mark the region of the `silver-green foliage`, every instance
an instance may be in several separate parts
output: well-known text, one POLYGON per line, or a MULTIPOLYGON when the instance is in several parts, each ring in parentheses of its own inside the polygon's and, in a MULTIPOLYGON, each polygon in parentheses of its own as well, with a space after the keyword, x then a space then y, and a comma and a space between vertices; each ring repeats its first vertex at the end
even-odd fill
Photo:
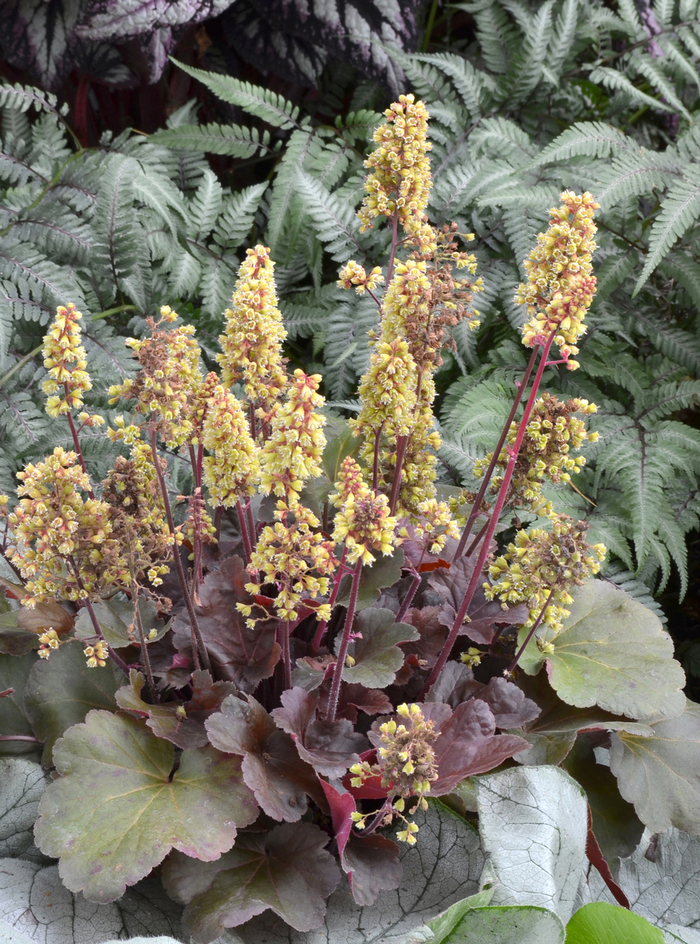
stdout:
MULTIPOLYGON (((121 323, 138 333, 145 317, 167 302, 174 307, 185 302, 198 309, 202 318, 220 317, 231 296, 243 245, 250 237, 266 186, 262 183, 234 192, 219 183, 203 156, 177 151, 128 132, 114 139, 106 134, 98 148, 83 149, 74 139, 53 97, 34 89, 0 87, 1 126, 0 163, 0 466, 0 491, 11 491, 15 485, 14 474, 24 463, 69 438, 69 427, 50 422, 43 411, 39 346, 57 306, 72 303, 84 314, 83 333, 93 384, 91 406, 105 412, 107 387, 132 370, 130 353, 106 315, 123 313, 121 323)), ((171 128, 197 129, 193 109, 188 105, 170 119, 171 128)), ((101 466, 106 470, 109 457, 101 456, 101 466)), ((92 451, 88 434, 84 448, 92 451)))

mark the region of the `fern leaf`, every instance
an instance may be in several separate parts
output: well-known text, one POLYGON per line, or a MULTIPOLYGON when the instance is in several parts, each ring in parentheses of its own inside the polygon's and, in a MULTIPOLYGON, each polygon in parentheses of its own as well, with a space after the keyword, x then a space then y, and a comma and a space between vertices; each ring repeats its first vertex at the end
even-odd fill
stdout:
POLYGON ((660 35, 657 40, 665 55, 674 68, 675 73, 682 75, 696 86, 700 91, 700 74, 696 68, 672 40, 666 35, 660 35))
POLYGON ((554 75, 558 77, 572 49, 576 36, 579 11, 579 0, 565 0, 557 17, 546 58, 547 67, 554 75))
POLYGON ((187 249, 180 247, 179 252, 175 255, 171 269, 170 289, 174 298, 184 298, 194 295, 199 284, 202 268, 199 262, 187 249))
POLYGON ((302 167, 316 144, 313 136, 309 131, 297 130, 291 135, 282 158, 277 168, 270 201, 270 211, 266 239, 273 253, 277 253, 277 248, 283 231, 289 224, 289 220, 296 195, 297 169, 302 167))
POLYGON ((659 270, 668 277, 676 279, 681 286, 692 300, 696 307, 700 310, 700 264, 688 253, 678 250, 674 250, 667 254, 659 264, 659 270))
POLYGON ((501 116, 483 119, 470 135, 469 142, 475 157, 486 156, 492 158, 497 155, 506 159, 515 167, 527 164, 536 153, 536 147, 526 132, 515 122, 501 116))
POLYGON ((104 171, 98 198, 97 210, 91 222, 94 242, 92 259, 94 272, 101 281, 100 288, 108 302, 114 299, 117 289, 122 288, 144 312, 147 308, 150 291, 150 262, 143 232, 133 210, 133 180, 139 170, 135 159, 113 154, 104 171))
POLYGON ((224 126, 214 123, 203 125, 186 125, 175 128, 161 130, 151 135, 150 139, 153 143, 180 150, 217 154, 242 159, 253 157, 258 153, 273 154, 275 149, 270 144, 269 132, 259 133, 257 129, 251 129, 234 124, 224 126))
POLYGON ((636 266, 637 256, 630 251, 616 253, 609 256, 596 266, 596 277, 597 281, 596 292, 596 300, 599 301, 606 298, 621 285, 631 274, 636 266))
POLYGON ((638 153, 630 152, 613 159, 608 171, 604 172, 596 186, 596 198, 603 208, 608 208, 626 199, 649 193, 653 188, 663 189, 679 172, 678 162, 670 155, 640 149, 638 153))
POLYGON ((189 75, 201 82, 221 100, 240 107, 249 114, 259 118, 271 125, 282 130, 301 127, 299 120, 299 108, 281 96, 267 89, 247 83, 233 77, 191 67, 173 59, 174 63, 189 75))
POLYGON ((634 296, 638 293, 652 272, 678 239, 690 228, 695 225, 700 215, 700 168, 690 165, 686 169, 686 177, 670 187, 659 213, 653 223, 649 239, 649 250, 645 265, 635 287, 634 296))
POLYGON ((590 81, 601 85, 610 90, 624 92, 634 103, 652 108, 658 111, 673 113, 674 109, 658 99, 648 95, 639 89, 622 73, 609 67, 599 66, 592 70, 589 77, 590 81))
POLYGON ((478 0, 462 7, 473 16, 476 22, 478 40, 481 52, 488 69, 492 72, 501 75, 507 73, 512 56, 517 49, 521 38, 517 30, 502 8, 489 0, 478 0))
POLYGON ((647 54, 637 51, 630 56, 630 65, 654 87, 674 109, 690 121, 690 114, 676 92, 674 85, 663 72, 661 65, 647 54))
POLYGON ((188 231, 196 239, 202 239, 208 236, 214 227, 223 202, 223 190, 215 174, 209 168, 202 176, 196 191, 189 203, 187 216, 189 221, 188 231))
POLYGON ((515 389, 514 385, 507 382, 488 379, 467 390, 456 403, 452 403, 449 413, 441 417, 445 429, 452 433, 460 434, 488 448, 498 439, 512 406, 515 389))
POLYGON ((550 163, 557 163, 583 156, 601 158, 616 156, 622 151, 637 150, 638 145, 617 128, 607 123, 590 121, 592 122, 577 122, 567 129, 546 147, 532 163, 532 167, 550 163))
POLYGON ((241 190, 225 197, 222 211, 216 223, 214 239, 222 250, 232 250, 238 248, 250 234, 262 198, 269 184, 265 182, 241 190))
POLYGON ((207 314, 218 318, 228 307, 236 281, 237 273, 223 258, 207 255, 201 259, 202 269, 202 275, 200 289, 202 296, 202 311, 207 314))
POLYGON ((628 594, 637 602, 641 603, 657 615, 661 622, 665 624, 667 619, 660 605, 651 595, 647 586, 632 572, 623 569, 619 562, 611 562, 606 569, 603 579, 613 583, 628 594))
POLYGON ((79 308, 86 309, 82 288, 71 270, 57 265, 30 246, 6 238, 0 244, 0 278, 5 278, 16 284, 25 284, 27 291, 27 298, 44 301, 52 308, 73 303, 79 308))
MULTIPOLYGON (((26 242, 32 244, 38 249, 58 262, 71 262, 75 264, 84 264, 88 257, 91 249, 91 243, 89 227, 84 221, 59 207, 53 218, 27 218, 19 220, 13 228, 14 235, 26 242)), ((47 210, 46 203, 37 209, 47 210)))
POLYGON ((313 221, 318 237, 326 246, 327 250, 333 259, 339 262, 345 262, 349 257, 359 253, 364 256, 364 251, 358 240, 359 226, 354 207, 344 202, 335 194, 328 191, 321 182, 300 169, 297 175, 299 190, 304 199, 304 209, 313 221))
POLYGON ((19 83, 14 85, 0 84, 0 107, 7 107, 26 113, 32 106, 39 110, 44 110, 62 118, 63 110, 59 111, 56 96, 49 92, 27 86, 23 86, 19 83))
POLYGON ((482 113, 481 101, 484 83, 482 76, 467 59, 462 56, 449 53, 439 53, 427 55, 417 55, 413 58, 419 61, 429 63, 449 77, 454 87, 471 117, 477 117, 482 113))
POLYGON ((137 165, 137 170, 133 178, 133 189, 134 197, 146 206, 156 211, 174 236, 179 228, 178 222, 187 220, 183 204, 182 194, 172 183, 165 172, 151 165, 145 164, 140 161, 137 165))
POLYGON ((554 0, 546 0, 530 18, 526 28, 524 28, 524 38, 517 62, 515 73, 509 85, 507 96, 509 104, 523 102, 541 81, 548 47, 553 35, 552 22, 552 11, 554 0))

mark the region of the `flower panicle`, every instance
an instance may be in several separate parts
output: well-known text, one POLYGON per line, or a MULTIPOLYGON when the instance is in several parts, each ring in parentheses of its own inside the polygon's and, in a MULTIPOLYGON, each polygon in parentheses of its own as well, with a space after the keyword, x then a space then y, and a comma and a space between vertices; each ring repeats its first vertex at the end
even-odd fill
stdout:
POLYGON ((203 480, 209 491, 211 506, 231 507, 243 496, 253 494, 259 474, 258 449, 251 436, 249 426, 240 403, 230 390, 220 385, 216 385, 208 402, 206 416, 202 429, 202 443, 210 453, 203 461, 203 480))
MULTIPOLYGON (((56 311, 56 315, 43 341, 44 366, 48 372, 48 379, 42 382, 42 389, 47 396, 46 411, 53 418, 82 408, 84 394, 92 388, 91 378, 87 370, 87 357, 85 349, 81 343, 81 331, 79 323, 83 316, 71 302, 66 306, 59 306, 56 311)), ((82 425, 99 426, 104 420, 100 417, 82 413, 81 418, 82 425)))
POLYGON ((376 492, 364 483, 360 467, 352 457, 346 457, 342 463, 339 479, 335 484, 337 491, 329 500, 339 508, 334 520, 335 526, 332 537, 337 542, 346 542, 348 564, 361 561, 364 566, 375 563, 377 553, 391 554, 400 542, 395 533, 397 518, 389 514, 389 503, 386 496, 376 492))
POLYGON ((569 190, 561 194, 562 206, 550 210, 550 223, 547 231, 538 235, 538 243, 524 264, 528 274, 527 282, 520 285, 515 296, 515 304, 526 304, 529 318, 523 329, 523 343, 531 348, 555 333, 554 341, 569 369, 575 369, 580 365, 570 357, 578 353, 577 342, 586 330, 584 319, 596 291, 596 281, 592 268, 591 257, 596 248, 594 237, 597 229, 593 221, 594 212, 600 207, 589 192, 578 195, 569 190))

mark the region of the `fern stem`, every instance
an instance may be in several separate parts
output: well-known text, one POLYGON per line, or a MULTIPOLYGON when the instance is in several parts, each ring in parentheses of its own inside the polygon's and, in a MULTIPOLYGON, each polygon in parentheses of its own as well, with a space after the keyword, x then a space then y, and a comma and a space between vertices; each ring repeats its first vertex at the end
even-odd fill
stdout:
POLYGON ((173 559, 180 588, 188 613, 191 625, 193 657, 196 671, 201 668, 199 656, 200 651, 206 669, 211 671, 211 665, 208 653, 204 644, 200 629, 180 558, 179 546, 166 485, 157 451, 156 430, 152 423, 150 429, 150 442, 154 465, 166 513, 169 528, 173 544, 173 559))
POLYGON ((525 640, 508 667, 503 674, 507 677, 511 676, 530 641, 541 624, 554 593, 554 588, 552 588, 542 609, 530 630, 525 640))
POLYGON ((447 639, 424 687, 420 697, 424 697, 439 677, 452 650, 478 586, 483 577, 483 571, 490 549, 491 541, 503 509, 519 452, 536 398, 557 328, 550 335, 542 347, 541 359, 519 427, 515 442, 509 450, 509 459, 503 476, 503 480, 496 500, 476 563, 465 595, 447 639))
POLYGON ((435 22, 438 5, 438 0, 433 0, 431 6, 423 40, 421 47, 421 52, 426 52, 429 46, 432 32, 435 22))
MULTIPOLYGON (((479 514, 479 510, 483 501, 502 449, 513 421, 537 358, 538 348, 534 347, 532 351, 526 370, 517 388, 515 399, 496 446, 473 505, 461 537, 460 542, 454 556, 455 560, 462 556, 473 525, 479 514)), ((474 544, 471 545, 469 555, 473 552, 474 544)))
POLYGON ((340 646, 334 667, 326 717, 327 722, 334 723, 336 716, 341 682, 349 645, 352 626, 354 621, 362 569, 362 562, 360 558, 355 566, 346 615, 343 627, 340 646))

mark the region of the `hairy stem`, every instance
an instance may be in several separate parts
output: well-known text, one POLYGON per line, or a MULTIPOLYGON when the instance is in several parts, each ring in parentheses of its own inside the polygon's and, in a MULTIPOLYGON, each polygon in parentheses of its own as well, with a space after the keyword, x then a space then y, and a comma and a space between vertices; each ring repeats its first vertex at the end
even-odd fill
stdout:
POLYGON ((281 637, 283 662, 285 689, 287 690, 292 687, 291 670, 290 637, 290 625, 288 620, 278 626, 281 637))
POLYGON ((155 704, 159 701, 159 695, 156 689, 154 681, 149 653, 139 606, 138 593, 138 585, 133 580, 131 589, 132 599, 134 610, 134 618, 138 631, 144 668, 151 696, 155 704))
POLYGON ((509 459, 503 476, 503 480, 488 525, 477 561, 462 604, 458 612, 445 644, 427 681, 422 693, 423 698, 440 675, 453 647, 477 588, 483 577, 483 569, 489 553, 490 544, 502 511, 519 452, 536 398, 549 353, 557 328, 550 335, 542 347, 541 358, 514 444, 509 450, 509 459))
POLYGON ((354 621, 362 569, 362 563, 360 558, 355 566, 346 616, 342 632, 341 641, 336 662, 334 667, 326 717, 326 721, 335 722, 343 670, 347 655, 352 627, 354 621))
POLYGON ((402 475, 402 469, 408 441, 408 436, 397 436, 396 461, 389 502, 390 508, 389 515, 394 515, 397 507, 400 488, 402 475))
MULTIPOLYGON (((81 467, 86 476, 90 477, 85 463, 76 428, 70 410, 66 415, 70 428, 76 453, 78 457, 81 467)), ((88 493, 91 499, 95 500, 95 495, 91 485, 88 489, 88 493)))
POLYGON ((396 622, 401 622, 406 615, 421 583, 421 573, 415 572, 412 578, 412 582, 400 607, 396 615, 396 622))
POLYGON ((199 656, 200 652, 206 669, 211 670, 210 659, 202 638, 191 595, 189 590, 180 558, 179 547, 167 489, 158 454, 155 425, 151 424, 150 429, 150 441, 153 460, 173 544, 173 559, 180 588, 188 613, 191 625, 193 657, 196 671, 201 668, 199 656))
POLYGON ((241 501, 237 499, 236 507, 241 535, 244 548, 244 552, 246 560, 246 564, 250 563, 252 551, 248 529, 245 509, 241 501))
MULTIPOLYGON (((343 550, 341 560, 339 565, 331 594, 328 601, 330 609, 332 610, 339 591, 340 584, 344 571, 344 565, 347 552, 347 547, 343 545, 343 550)), ((312 651, 318 651, 329 622, 327 620, 319 621, 312 643, 312 651)))
POLYGON ((399 214, 397 209, 392 217, 392 238, 387 272, 386 283, 387 289, 392 278, 395 259, 398 241, 398 228, 399 214))

